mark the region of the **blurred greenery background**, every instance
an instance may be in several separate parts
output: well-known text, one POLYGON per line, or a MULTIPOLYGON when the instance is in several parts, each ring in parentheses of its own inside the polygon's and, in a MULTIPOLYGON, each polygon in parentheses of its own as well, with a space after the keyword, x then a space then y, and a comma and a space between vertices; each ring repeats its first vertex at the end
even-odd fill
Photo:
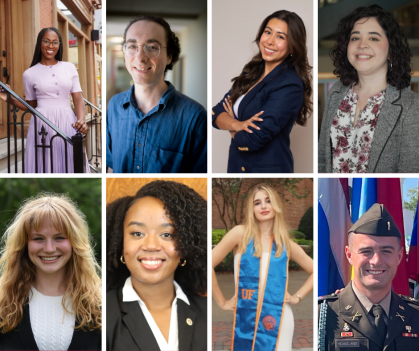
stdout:
POLYGON ((3 235, 8 224, 12 220, 23 201, 42 192, 49 192, 65 194, 76 203, 78 207, 86 216, 90 232, 93 238, 94 252, 99 263, 101 266, 101 214, 102 198, 101 179, 77 178, 42 178, 38 179, 28 178, 4 178, 0 180, 0 235, 3 235))

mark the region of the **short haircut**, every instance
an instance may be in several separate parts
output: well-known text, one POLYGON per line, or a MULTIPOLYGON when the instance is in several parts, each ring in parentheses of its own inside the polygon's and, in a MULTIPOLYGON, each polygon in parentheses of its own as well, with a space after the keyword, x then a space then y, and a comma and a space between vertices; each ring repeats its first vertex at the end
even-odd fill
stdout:
POLYGON ((175 34, 171 29, 170 26, 162 17, 150 15, 141 15, 131 20, 127 26, 124 32, 122 45, 126 44, 126 36, 128 31, 132 24, 141 21, 145 21, 154 22, 162 26, 165 30, 167 50, 167 55, 171 57, 171 63, 167 65, 165 69, 165 74, 168 70, 172 70, 174 65, 179 59, 181 49, 178 37, 175 34))

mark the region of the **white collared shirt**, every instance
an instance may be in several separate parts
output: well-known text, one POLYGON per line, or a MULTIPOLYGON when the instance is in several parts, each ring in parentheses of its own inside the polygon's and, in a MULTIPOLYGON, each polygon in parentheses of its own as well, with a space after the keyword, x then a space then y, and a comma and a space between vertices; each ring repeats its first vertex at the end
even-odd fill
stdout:
POLYGON ((188 299, 179 285, 174 281, 174 286, 176 295, 173 301, 171 313, 169 333, 169 339, 167 343, 165 339, 144 302, 143 302, 134 289, 132 285, 131 277, 128 277, 122 290, 123 302, 138 301, 139 304, 148 324, 150 327, 161 351, 178 351, 179 349, 178 329, 177 306, 177 299, 181 299, 189 305, 190 304, 188 299))

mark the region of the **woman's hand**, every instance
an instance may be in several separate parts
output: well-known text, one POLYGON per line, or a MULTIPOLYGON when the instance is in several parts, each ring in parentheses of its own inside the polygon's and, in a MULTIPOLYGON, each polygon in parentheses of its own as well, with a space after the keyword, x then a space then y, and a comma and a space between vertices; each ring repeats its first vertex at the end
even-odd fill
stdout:
POLYGON ((235 307, 236 300, 236 296, 234 296, 230 299, 225 301, 224 303, 220 308, 227 311, 234 311, 235 307))
POLYGON ((290 295, 287 291, 287 294, 285 302, 291 305, 295 305, 299 303, 300 301, 300 299, 294 295, 290 295))
MULTIPOLYGON (((0 99, 6 102, 7 100, 7 96, 5 91, 1 86, 0 89, 0 99)), ((9 88, 11 87, 7 84, 5 85, 9 88)))
POLYGON ((74 123, 72 124, 73 128, 77 130, 79 132, 83 134, 87 134, 88 127, 84 120, 84 119, 82 120, 78 120, 74 123))
POLYGON ((223 106, 226 112, 228 113, 230 117, 234 119, 234 114, 233 109, 231 103, 230 97, 229 95, 227 99, 226 97, 223 103, 223 106))
POLYGON ((254 132, 248 128, 252 127, 257 130, 260 130, 260 128, 256 126, 253 122, 254 121, 262 121, 264 120, 258 117, 265 111, 261 111, 249 119, 245 121, 240 122, 242 121, 235 120, 232 125, 233 128, 235 132, 244 131, 249 132, 247 133, 252 133, 254 132))

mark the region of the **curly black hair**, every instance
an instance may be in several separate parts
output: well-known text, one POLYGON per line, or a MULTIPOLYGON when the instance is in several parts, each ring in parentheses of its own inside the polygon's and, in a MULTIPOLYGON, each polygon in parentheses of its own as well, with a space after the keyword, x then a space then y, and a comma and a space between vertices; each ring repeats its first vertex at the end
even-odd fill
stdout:
POLYGON ((176 250, 181 258, 188 262, 185 266, 176 268, 175 279, 184 291, 194 294, 205 294, 207 289, 207 203, 200 195, 186 185, 170 181, 157 180, 145 185, 133 196, 127 196, 119 199, 106 206, 107 264, 107 290, 117 289, 123 286, 130 273, 126 265, 120 263, 120 258, 123 252, 123 244, 124 230, 123 225, 126 213, 136 200, 150 196, 162 201, 169 217, 173 222, 176 235, 175 244, 176 250))
POLYGON ((340 78, 340 81, 346 86, 358 81, 358 74, 347 58, 347 49, 350 38, 350 35, 355 23, 360 19, 374 17, 378 22, 384 31, 389 42, 389 67, 387 73, 387 82, 400 90, 406 87, 410 86, 411 76, 411 67, 412 55, 406 38, 403 33, 401 28, 397 22, 389 12, 385 11, 378 5, 372 5, 368 7, 359 7, 350 14, 340 20, 336 34, 336 42, 334 46, 330 51, 330 56, 336 68, 333 73, 340 78))
POLYGON ((145 20, 146 21, 154 22, 161 25, 165 31, 166 39, 167 55, 171 57, 171 63, 167 65, 165 69, 165 74, 168 70, 172 70, 174 65, 179 59, 181 51, 180 43, 178 38, 175 33, 171 30, 170 26, 162 17, 150 15, 141 15, 131 20, 127 26, 124 32, 122 45, 126 44, 126 36, 128 31, 132 24, 136 22, 145 20))

